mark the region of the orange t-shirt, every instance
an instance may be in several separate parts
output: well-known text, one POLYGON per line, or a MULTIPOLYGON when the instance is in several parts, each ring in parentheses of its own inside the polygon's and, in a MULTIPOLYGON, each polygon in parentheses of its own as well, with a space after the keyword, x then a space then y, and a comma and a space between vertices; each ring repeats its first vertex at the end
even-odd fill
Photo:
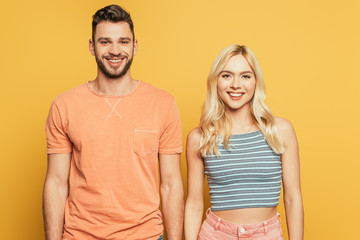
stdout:
POLYGON ((157 239, 163 232, 162 220, 159 205, 160 200, 157 163, 159 154, 173 154, 182 152, 182 139, 179 112, 174 98, 169 94, 146 83, 139 81, 137 88, 126 96, 116 97, 99 95, 91 91, 87 83, 79 86, 58 96, 52 104, 46 124, 48 154, 65 153, 72 152, 69 182, 69 195, 66 202, 63 240, 73 239, 77 240, 126 239, 157 239))

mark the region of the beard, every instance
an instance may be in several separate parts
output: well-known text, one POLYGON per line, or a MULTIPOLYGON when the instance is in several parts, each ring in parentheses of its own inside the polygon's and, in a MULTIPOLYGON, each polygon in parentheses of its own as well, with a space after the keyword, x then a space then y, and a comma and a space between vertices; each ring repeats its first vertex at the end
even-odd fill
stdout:
MULTIPOLYGON (((111 68, 107 68, 102 60, 102 58, 97 56, 97 54, 95 54, 95 56, 96 62, 101 72, 107 77, 113 79, 120 78, 126 74, 129 69, 131 65, 133 60, 133 56, 131 56, 131 57, 120 72, 118 73, 111 71, 111 68)), ((126 56, 123 61, 128 58, 126 56)))

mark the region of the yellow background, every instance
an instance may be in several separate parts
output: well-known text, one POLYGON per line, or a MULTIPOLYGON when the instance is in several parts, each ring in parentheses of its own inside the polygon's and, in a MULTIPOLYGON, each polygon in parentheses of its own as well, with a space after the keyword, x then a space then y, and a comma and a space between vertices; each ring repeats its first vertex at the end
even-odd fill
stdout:
MULTIPOLYGON (((63 92, 94 78, 96 74, 96 64, 88 49, 88 40, 91 35, 91 16, 100 8, 111 3, 120 4, 130 11, 134 21, 136 37, 139 41, 139 50, 132 68, 133 76, 168 91, 176 97, 181 114, 184 141, 188 132, 197 125, 206 89, 205 82, 213 60, 223 48, 233 43, 246 44, 254 51, 261 65, 267 86, 267 102, 274 114, 288 119, 294 124, 300 144, 302 185, 305 213, 305 239, 357 239, 360 212, 359 201, 360 166, 359 159, 360 111, 359 102, 360 86, 358 65, 360 53, 359 15, 360 5, 358 1, 310 0, 295 1, 279 0, 255 0, 251 1, 229 0, 216 1, 200 0, 165 1, 157 0, 105 1, 93 0, 23 1, 0 1, 1 105, 1 167, 0 238, 8 240, 44 239, 41 207, 42 187, 46 171, 46 143, 44 126, 49 107, 54 97, 63 92)), ((182 162, 184 184, 186 184, 186 163, 183 155, 182 162)), ((284 221, 284 208, 282 202, 278 208, 284 221)))

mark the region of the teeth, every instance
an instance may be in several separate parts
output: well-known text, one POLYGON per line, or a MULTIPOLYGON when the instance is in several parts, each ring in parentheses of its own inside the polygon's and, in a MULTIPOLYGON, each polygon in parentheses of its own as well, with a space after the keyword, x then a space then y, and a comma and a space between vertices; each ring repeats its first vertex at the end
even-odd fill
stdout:
POLYGON ((230 96, 237 97, 241 96, 244 94, 242 93, 230 93, 229 92, 230 96))
POLYGON ((122 59, 112 60, 111 58, 109 61, 112 63, 117 63, 122 61, 122 59))

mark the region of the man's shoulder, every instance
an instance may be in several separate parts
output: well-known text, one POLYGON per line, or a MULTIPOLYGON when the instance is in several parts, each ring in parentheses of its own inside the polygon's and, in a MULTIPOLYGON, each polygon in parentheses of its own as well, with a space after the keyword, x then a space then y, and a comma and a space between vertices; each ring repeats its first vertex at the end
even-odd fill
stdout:
POLYGON ((174 99, 173 95, 162 89, 156 87, 148 83, 141 81, 142 86, 142 90, 144 94, 149 95, 146 97, 150 97, 149 96, 153 99, 156 99, 162 101, 167 101, 173 99, 174 99))
POLYGON ((83 84, 77 86, 69 90, 58 95, 54 100, 54 101, 56 104, 60 104, 68 102, 72 102, 76 99, 80 97, 81 98, 87 91, 86 92, 87 87, 87 83, 83 83, 83 84))

